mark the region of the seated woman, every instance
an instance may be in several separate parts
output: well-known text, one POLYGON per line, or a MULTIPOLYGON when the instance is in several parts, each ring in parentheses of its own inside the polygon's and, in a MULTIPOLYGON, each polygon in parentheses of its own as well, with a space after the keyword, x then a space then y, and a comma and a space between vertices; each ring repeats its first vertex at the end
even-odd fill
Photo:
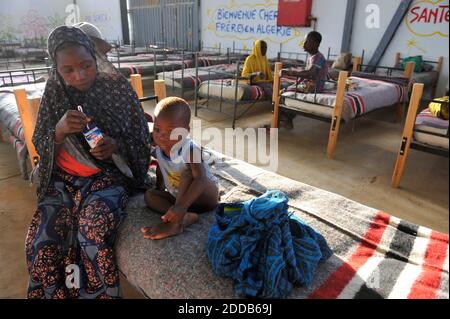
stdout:
POLYGON ((264 91, 268 99, 272 98, 273 84, 273 74, 268 60, 266 55, 268 47, 266 42, 261 40, 257 40, 254 44, 252 54, 248 56, 245 62, 242 74, 242 77, 249 77, 249 85, 257 85, 261 87, 264 91))
POLYGON ((41 160, 32 175, 38 177, 37 208, 26 237, 26 258, 29 275, 28 298, 121 298, 118 269, 115 263, 113 245, 116 232, 124 217, 129 193, 137 188, 146 188, 146 179, 150 156, 150 136, 148 126, 136 94, 126 79, 111 66, 102 56, 96 55, 93 44, 87 35, 79 28, 62 26, 53 30, 48 39, 48 49, 53 65, 40 106, 33 141, 41 160), (88 122, 97 126, 102 136, 96 146, 88 144, 84 134, 88 122), (127 166, 128 172, 122 168, 127 166), (66 277, 72 272, 72 277, 66 277))

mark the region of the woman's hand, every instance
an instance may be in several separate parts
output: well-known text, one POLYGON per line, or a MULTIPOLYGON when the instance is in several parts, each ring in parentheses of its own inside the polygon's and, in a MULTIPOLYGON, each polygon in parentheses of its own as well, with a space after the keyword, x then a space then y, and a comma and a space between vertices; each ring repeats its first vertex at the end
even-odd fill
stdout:
POLYGON ((88 119, 85 114, 79 111, 75 110, 68 110, 64 115, 59 121, 56 126, 56 131, 55 135, 56 135, 55 141, 57 144, 61 144, 66 136, 70 134, 78 133, 82 132, 88 123, 88 119))
POLYGON ((96 159, 104 161, 110 159, 115 150, 115 145, 113 139, 105 135, 103 135, 103 137, 97 144, 95 148, 91 149, 91 153, 96 159))

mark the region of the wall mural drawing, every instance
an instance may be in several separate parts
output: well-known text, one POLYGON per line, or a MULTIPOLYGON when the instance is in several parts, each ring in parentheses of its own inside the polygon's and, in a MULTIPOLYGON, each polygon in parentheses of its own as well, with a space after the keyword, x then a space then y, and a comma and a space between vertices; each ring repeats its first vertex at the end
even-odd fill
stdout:
MULTIPOLYGON (((204 31, 213 33, 218 38, 231 40, 248 41, 243 48, 248 49, 256 39, 261 39, 274 44, 285 44, 291 41, 305 37, 298 28, 291 27, 277 26, 278 8, 278 1, 268 0, 258 2, 260 3, 237 4, 235 0, 231 0, 226 4, 221 4, 213 5, 206 10, 206 20, 204 31)), ((218 42, 214 46, 218 47, 218 42)), ((299 42, 299 47, 303 44, 299 42)))

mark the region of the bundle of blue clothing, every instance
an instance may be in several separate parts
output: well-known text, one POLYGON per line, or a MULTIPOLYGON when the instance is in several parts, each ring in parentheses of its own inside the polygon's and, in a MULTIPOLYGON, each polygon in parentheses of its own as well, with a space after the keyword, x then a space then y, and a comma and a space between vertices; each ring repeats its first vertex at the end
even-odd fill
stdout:
POLYGON ((288 198, 284 193, 277 191, 269 191, 260 197, 242 203, 220 204, 216 212, 216 221, 209 232, 207 247, 207 255, 215 274, 234 279, 235 294, 241 297, 272 298, 284 298, 288 297, 295 285, 308 286, 312 283, 315 271, 319 263, 326 261, 333 254, 323 236, 307 225, 288 211, 288 198))

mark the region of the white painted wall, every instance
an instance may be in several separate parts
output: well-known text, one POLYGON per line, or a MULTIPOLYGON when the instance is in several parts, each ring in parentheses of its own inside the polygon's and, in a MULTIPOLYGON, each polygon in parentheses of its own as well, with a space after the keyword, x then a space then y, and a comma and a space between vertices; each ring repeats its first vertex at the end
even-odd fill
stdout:
MULTIPOLYGON (((69 24, 76 22, 74 10, 66 12, 66 8, 74 3, 72 0, 0 0, 0 40, 11 39, 19 40, 36 38, 46 40, 51 30, 60 25, 69 24)), ((98 26, 105 38, 110 39, 122 39, 122 32, 119 0, 77 0, 77 4, 79 8, 79 15, 78 20, 90 22, 98 26)))
MULTIPOLYGON (((276 19, 270 19, 266 21, 259 19, 233 19, 225 21, 218 18, 218 10, 243 10, 256 9, 277 10, 278 0, 203 0, 201 4, 202 41, 205 46, 215 47, 221 44, 222 48, 231 47, 234 40, 237 47, 251 48, 254 41, 258 39, 266 39, 269 45, 269 56, 274 58, 279 50, 279 45, 283 42, 283 51, 291 51, 302 52, 301 42, 311 28, 292 28, 288 36, 265 35, 241 32, 231 32, 221 31, 221 27, 216 23, 252 25, 276 26, 276 19)), ((448 60, 449 41, 448 36, 448 22, 436 25, 424 24, 415 26, 415 35, 407 26, 407 17, 402 23, 382 60, 380 65, 393 66, 396 52, 401 52, 403 56, 423 55, 426 60, 437 60, 439 56, 444 56, 444 67, 439 84, 438 94, 443 94, 449 81, 448 60), (434 29, 440 30, 443 34, 424 35, 419 33, 430 33, 434 29)), ((353 55, 360 55, 365 49, 365 63, 370 60, 400 3, 400 0, 358 0, 355 11, 351 49, 353 55), (376 5, 379 9, 379 28, 368 29, 366 22, 369 15, 366 10, 369 5, 376 5)), ((321 50, 325 55, 329 47, 333 48, 331 53, 338 53, 341 47, 347 0, 313 0, 312 15, 317 17, 317 31, 321 32, 323 36, 321 50)), ((420 3, 437 1, 437 5, 448 5, 449 0, 415 0, 413 7, 420 3)), ((412 16, 408 15, 410 21, 412 16)))
MULTIPOLYGON (((222 48, 232 47, 234 40, 237 48, 251 48, 255 40, 259 39, 263 39, 267 41, 269 45, 269 49, 268 53, 269 57, 275 57, 279 51, 280 44, 282 44, 283 51, 292 52, 303 52, 301 44, 305 36, 313 28, 287 28, 283 27, 281 31, 284 35, 271 34, 269 35, 258 32, 258 26, 265 28, 276 28, 276 16, 272 13, 278 11, 278 0, 220 0, 208 1, 201 1, 201 15, 202 31, 201 38, 204 46, 212 47, 221 45, 222 48), (231 11, 242 10, 247 11, 252 9, 256 10, 256 14, 255 18, 245 19, 220 19, 220 10, 226 10, 231 11), (255 32, 240 32, 241 30, 231 32, 231 24, 241 24, 251 26, 255 28, 255 32), (269 13, 269 19, 264 19, 264 12, 269 13), (229 26, 230 32, 224 31, 229 26), (259 16, 261 12, 263 19, 259 16)), ((347 0, 313 0, 312 15, 318 18, 317 25, 317 30, 324 35, 321 50, 326 55, 329 46, 332 48, 332 53, 339 53, 341 44, 347 0)))
MULTIPOLYGON (((386 66, 393 66, 396 52, 401 52, 403 56, 423 55, 425 60, 429 60, 436 61, 440 55, 444 57, 444 67, 439 81, 438 94, 443 95, 448 86, 449 76, 449 37, 448 39, 449 26, 448 21, 445 23, 426 23, 418 24, 410 29, 407 22, 413 20, 415 16, 410 13, 403 21, 396 33, 380 64, 386 66), (442 34, 437 33, 439 30, 442 34)), ((358 0, 356 9, 351 47, 353 52, 359 52, 363 49, 366 51, 365 62, 369 61, 377 47, 393 16, 401 0, 358 0), (368 15, 365 10, 369 4, 375 4, 379 6, 380 10, 380 29, 369 29, 366 26, 366 19, 368 15)), ((427 5, 430 9, 434 6, 427 0, 415 0, 410 10, 418 5, 427 5)), ((436 1, 436 5, 450 5, 448 0, 436 1)))
POLYGON ((77 0, 77 4, 80 8, 81 21, 87 21, 97 26, 100 30, 104 38, 110 40, 122 40, 122 28, 120 8, 120 0, 77 0))
POLYGON ((68 0, 14 0, 14 1, 0 0, 0 40, 4 40, 10 38, 17 40, 28 39, 46 39, 50 31, 57 26, 63 24, 66 18, 65 7, 73 1, 68 0))

